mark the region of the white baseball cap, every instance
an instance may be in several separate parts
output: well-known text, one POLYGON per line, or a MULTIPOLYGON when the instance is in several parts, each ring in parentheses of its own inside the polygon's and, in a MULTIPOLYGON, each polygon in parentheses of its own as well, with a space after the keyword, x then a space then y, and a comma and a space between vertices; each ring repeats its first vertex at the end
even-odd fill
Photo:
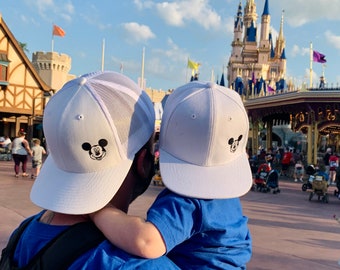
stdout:
POLYGON ((160 133, 160 168, 164 185, 174 192, 184 196, 207 199, 230 198, 242 196, 249 191, 252 184, 252 176, 246 149, 248 137, 249 123, 247 114, 240 96, 237 92, 210 82, 193 81, 176 89, 168 98, 164 108, 160 133))
POLYGON ((50 153, 42 168, 31 190, 31 200, 37 205, 43 208, 62 213, 71 214, 84 214, 96 211, 103 207, 110 201, 122 184, 131 166, 135 155, 139 150, 149 139, 154 131, 154 109, 151 101, 147 94, 143 91, 130 79, 119 73, 106 71, 93 73, 82 76, 67 83, 49 101, 44 112, 43 125, 44 132, 50 153))

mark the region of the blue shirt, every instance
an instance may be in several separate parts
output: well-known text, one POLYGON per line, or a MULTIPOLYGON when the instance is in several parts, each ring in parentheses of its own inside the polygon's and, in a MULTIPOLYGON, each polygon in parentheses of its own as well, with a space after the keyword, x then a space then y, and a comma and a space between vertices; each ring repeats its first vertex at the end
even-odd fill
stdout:
POLYGON ((250 260, 252 251, 251 246, 251 236, 247 225, 248 219, 242 213, 242 208, 239 198, 206 200, 183 197, 165 189, 159 195, 147 213, 147 220, 155 225, 160 232, 166 244, 167 256, 173 261, 182 269, 246 269, 246 263, 250 260))
MULTIPOLYGON (((81 256, 70 266, 69 270, 90 269, 88 270, 99 269, 110 269, 131 270, 140 269, 151 270, 158 269, 162 270, 166 269, 173 270, 180 270, 170 259, 165 256, 155 259, 144 259, 129 254, 112 245, 109 241, 106 240, 97 246, 81 256)), ((26 228, 19 241, 14 255, 14 259, 18 264, 19 267, 25 266, 34 255, 52 239, 68 227, 69 226, 60 226, 45 224, 38 221, 43 213, 43 212, 37 214, 30 224, 26 228)))

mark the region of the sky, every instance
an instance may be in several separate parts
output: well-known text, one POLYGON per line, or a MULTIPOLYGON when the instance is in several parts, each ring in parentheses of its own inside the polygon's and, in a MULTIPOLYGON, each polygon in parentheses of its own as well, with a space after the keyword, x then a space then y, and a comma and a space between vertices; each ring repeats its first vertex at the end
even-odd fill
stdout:
MULTIPOLYGON (((0 9, 3 19, 19 42, 27 44, 28 58, 32 60, 32 53, 39 51, 52 51, 52 25, 56 24, 67 33, 64 37, 53 36, 54 52, 65 53, 73 59, 70 73, 77 76, 102 69, 122 72, 137 82, 142 75, 142 63, 144 58, 144 80, 147 87, 164 90, 173 89, 182 85, 190 80, 191 70, 187 68, 188 59, 200 63, 199 74, 200 80, 220 80, 223 71, 226 77, 226 67, 231 51, 231 44, 233 37, 233 22, 237 12, 239 0, 174 0, 170 1, 156 0, 102 0, 98 1, 82 0, 3 0, 0 9)), ((340 27, 340 0, 269 0, 272 32, 275 40, 280 27, 281 15, 284 9, 284 24, 283 31, 286 41, 287 72, 286 79, 291 80, 298 86, 305 82, 309 84, 310 59, 309 55, 311 42, 313 49, 326 55, 327 64, 313 63, 313 84, 318 84, 319 77, 324 73, 328 86, 340 84, 340 27)), ((258 16, 257 25, 259 30, 265 0, 255 0, 258 16)), ((241 0, 244 9, 246 0, 241 0)))

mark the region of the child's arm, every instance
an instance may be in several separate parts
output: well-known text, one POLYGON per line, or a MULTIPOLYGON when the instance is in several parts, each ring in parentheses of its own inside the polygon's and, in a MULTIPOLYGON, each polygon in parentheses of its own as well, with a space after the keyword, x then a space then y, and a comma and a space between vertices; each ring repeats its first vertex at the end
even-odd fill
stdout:
POLYGON ((31 156, 33 156, 33 153, 30 148, 29 145, 28 141, 25 139, 24 139, 22 143, 27 153, 31 156))
POLYGON ((129 253, 135 255, 145 258, 156 258, 162 256, 166 251, 166 246, 160 233, 156 227, 150 222, 146 222, 142 217, 130 216, 116 208, 112 207, 105 207, 105 208, 95 213, 90 215, 96 225, 111 243, 129 253))

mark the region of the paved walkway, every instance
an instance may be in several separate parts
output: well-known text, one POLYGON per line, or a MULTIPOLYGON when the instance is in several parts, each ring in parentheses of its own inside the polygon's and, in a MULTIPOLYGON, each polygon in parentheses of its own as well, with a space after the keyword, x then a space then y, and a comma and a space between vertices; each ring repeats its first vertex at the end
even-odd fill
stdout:
MULTIPOLYGON (((330 200, 328 204, 322 203, 315 198, 309 201, 309 191, 301 192, 301 183, 295 183, 289 179, 280 179, 281 194, 250 192, 242 198, 244 212, 249 218, 249 225, 253 238, 253 257, 248 266, 249 270, 289 269, 327 270, 340 269, 338 262, 340 258, 340 224, 333 219, 334 214, 340 216, 340 202, 333 194, 335 187, 328 188, 330 200)), ((12 230, 26 217, 41 210, 29 201, 29 194, 33 181, 26 178, 14 178, 13 161, 0 161, 0 250, 5 245, 12 230)), ((131 205, 130 214, 145 215, 146 210, 163 187, 151 185, 148 190, 131 205)))

